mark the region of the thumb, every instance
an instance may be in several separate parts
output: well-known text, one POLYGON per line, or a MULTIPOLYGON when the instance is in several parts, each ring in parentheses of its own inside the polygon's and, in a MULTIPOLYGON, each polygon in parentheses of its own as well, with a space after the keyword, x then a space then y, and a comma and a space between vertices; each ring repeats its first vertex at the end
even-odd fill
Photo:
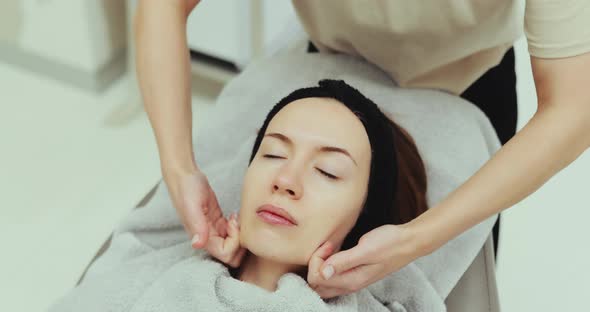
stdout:
POLYGON ((321 269, 323 273, 327 272, 332 271, 332 274, 328 274, 331 276, 325 276, 326 279, 338 272, 340 274, 356 267, 363 264, 363 257, 365 253, 363 253, 361 247, 358 245, 353 248, 341 251, 329 257, 322 265, 321 269), (328 269, 331 265, 332 269, 328 269))
POLYGON ((316 284, 321 277, 319 276, 320 268, 324 262, 332 253, 334 249, 333 245, 330 241, 326 241, 312 254, 308 266, 308 283, 312 284, 316 284))
POLYGON ((201 207, 201 204, 195 203, 186 203, 186 209, 185 213, 186 219, 187 229, 191 238, 191 243, 192 247, 197 249, 205 247, 209 238, 209 225, 205 216, 203 212, 203 207, 201 207))

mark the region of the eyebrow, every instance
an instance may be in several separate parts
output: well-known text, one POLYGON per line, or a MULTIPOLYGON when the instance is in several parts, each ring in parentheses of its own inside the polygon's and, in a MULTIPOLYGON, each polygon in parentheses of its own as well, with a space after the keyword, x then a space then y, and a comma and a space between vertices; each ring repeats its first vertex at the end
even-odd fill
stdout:
MULTIPOLYGON (((324 152, 335 152, 343 154, 349 157, 353 162, 356 166, 358 166, 357 162, 354 159, 346 149, 338 147, 332 146, 323 146, 319 148, 319 151, 324 152)), ((280 140, 290 145, 294 145, 293 144, 292 140, 283 134, 279 133, 269 133, 264 136, 267 137, 272 137, 280 140)))

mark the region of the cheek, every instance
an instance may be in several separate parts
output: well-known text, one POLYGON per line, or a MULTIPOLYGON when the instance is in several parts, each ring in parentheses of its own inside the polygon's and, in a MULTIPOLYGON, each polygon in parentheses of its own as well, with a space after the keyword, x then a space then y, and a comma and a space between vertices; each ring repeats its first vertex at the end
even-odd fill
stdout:
POLYGON ((254 197, 258 194, 266 190, 271 173, 269 169, 256 163, 255 160, 247 169, 244 177, 242 191, 242 198, 247 198, 254 197))
POLYGON ((242 234, 246 235, 253 228, 249 225, 255 222, 254 218, 256 217, 255 211, 261 204, 265 203, 272 194, 272 178, 273 174, 271 168, 259 165, 257 166, 255 162, 252 162, 251 166, 247 168, 244 178, 240 197, 239 220, 238 220, 241 226, 242 234))
POLYGON ((341 203, 337 203, 331 208, 329 212, 329 217, 325 220, 333 219, 328 222, 332 225, 331 226, 332 235, 335 235, 334 239, 343 240, 350 230, 355 224, 359 214, 360 210, 361 201, 349 202, 342 201, 341 203))
POLYGON ((265 180, 259 169, 258 171, 255 167, 249 167, 246 172, 243 182, 241 194, 240 199, 240 208, 239 210, 240 222, 245 221, 241 218, 246 215, 247 215, 257 208, 257 204, 260 204, 260 201, 263 196, 266 189, 264 182, 265 180))
POLYGON ((359 216, 364 199, 364 197, 360 197, 356 198, 347 196, 339 196, 331 199, 324 197, 320 206, 316 206, 315 213, 312 213, 312 221, 306 229, 305 237, 304 241, 315 243, 311 244, 307 244, 310 248, 305 253, 310 257, 313 252, 327 239, 331 239, 334 244, 338 247, 342 244, 343 240, 354 226, 359 216))

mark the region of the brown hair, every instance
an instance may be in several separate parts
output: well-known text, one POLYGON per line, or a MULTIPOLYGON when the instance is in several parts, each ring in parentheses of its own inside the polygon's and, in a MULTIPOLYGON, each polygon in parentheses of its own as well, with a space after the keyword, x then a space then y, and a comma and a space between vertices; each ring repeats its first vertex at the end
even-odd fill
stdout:
POLYGON ((394 138, 397 151, 398 168, 399 172, 398 177, 398 186, 397 195, 394 204, 398 212, 398 217, 395 224, 401 224, 406 223, 417 217, 428 209, 426 196, 427 188, 427 182, 425 166, 413 139, 405 129, 391 121, 392 126, 394 133, 394 138))

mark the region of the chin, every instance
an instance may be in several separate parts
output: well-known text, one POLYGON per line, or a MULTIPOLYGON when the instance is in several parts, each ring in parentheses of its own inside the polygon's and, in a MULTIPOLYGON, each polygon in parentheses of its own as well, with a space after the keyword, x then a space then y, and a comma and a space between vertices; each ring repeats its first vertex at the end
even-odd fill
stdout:
POLYGON ((301 253, 296 249, 289 247, 294 247, 294 245, 285 239, 269 239, 269 234, 264 231, 258 231, 253 235, 244 236, 240 244, 247 249, 252 254, 263 259, 270 260, 281 263, 299 265, 308 265, 303 259, 301 253))

